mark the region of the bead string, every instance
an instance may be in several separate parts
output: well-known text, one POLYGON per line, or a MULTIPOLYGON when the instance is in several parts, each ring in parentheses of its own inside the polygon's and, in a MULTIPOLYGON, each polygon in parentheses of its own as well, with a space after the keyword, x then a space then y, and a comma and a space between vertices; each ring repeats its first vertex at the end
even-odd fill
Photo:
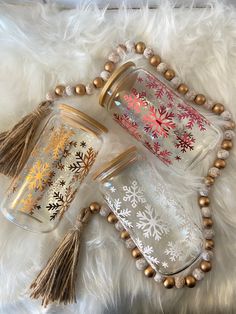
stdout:
POLYGON ((131 52, 143 55, 149 62, 164 78, 170 82, 173 87, 189 101, 192 101, 195 105, 202 106, 206 109, 221 117, 224 123, 223 124, 224 137, 220 149, 217 153, 217 157, 204 178, 204 189, 199 192, 198 200, 198 204, 201 210, 203 229, 203 233, 205 240, 205 247, 202 253, 200 262, 196 268, 186 276, 177 275, 175 276, 164 276, 153 269, 148 263, 140 251, 130 237, 129 233, 125 229, 111 210, 105 206, 96 206, 97 212, 99 211, 102 216, 107 217, 108 222, 114 224, 116 229, 121 232, 120 236, 125 241, 127 248, 131 249, 132 256, 136 259, 136 265, 138 269, 144 271, 145 276, 150 277, 154 277, 155 282, 163 283, 164 287, 168 289, 174 287, 181 288, 185 285, 190 288, 194 287, 197 281, 202 280, 205 273, 210 271, 212 267, 211 261, 213 254, 214 243, 213 239, 214 235, 212 215, 210 207, 210 199, 208 195, 210 187, 214 184, 216 178, 219 177, 221 171, 226 165, 226 160, 229 156, 229 152, 233 146, 232 140, 234 136, 235 123, 230 112, 225 110, 225 106, 208 99, 202 94, 196 92, 185 84, 166 63, 162 62, 161 57, 153 51, 150 47, 146 47, 145 43, 141 42, 135 43, 128 41, 124 44, 119 45, 108 57, 108 61, 105 63, 103 71, 92 82, 86 85, 82 84, 78 84, 74 86, 69 86, 58 85, 53 92, 49 92, 46 96, 47 100, 54 100, 61 97, 79 95, 77 96, 89 95, 93 94, 95 90, 103 87, 105 83, 109 78, 111 74, 115 69, 117 64, 127 52, 131 52))

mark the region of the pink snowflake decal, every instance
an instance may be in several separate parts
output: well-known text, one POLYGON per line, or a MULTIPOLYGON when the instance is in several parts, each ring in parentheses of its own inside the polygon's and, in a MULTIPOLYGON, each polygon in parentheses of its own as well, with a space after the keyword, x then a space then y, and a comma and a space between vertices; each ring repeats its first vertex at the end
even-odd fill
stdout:
POLYGON ((172 153, 166 149, 161 151, 161 148, 159 143, 158 142, 154 142, 153 146, 147 141, 145 141, 144 146, 155 155, 167 165, 171 165, 172 163, 170 159, 172 153))
POLYGON ((153 76, 149 74, 147 74, 146 77, 146 86, 148 89, 152 89, 155 91, 155 95, 157 99, 161 99, 165 96, 166 96, 168 100, 172 102, 174 98, 174 94, 173 93, 169 88, 156 78, 153 76))
POLYGON ((143 116, 143 120, 146 125, 144 126, 144 130, 148 133, 152 133, 152 134, 155 138, 159 136, 167 137, 170 129, 174 129, 175 127, 175 123, 173 122, 174 114, 173 112, 168 112, 166 108, 162 105, 158 109, 153 106, 150 106, 148 114, 143 116))
POLYGON ((142 139, 141 138, 141 136, 138 131, 138 124, 130 119, 128 115, 126 114, 121 115, 121 116, 115 113, 114 116, 114 120, 118 122, 123 128, 127 129, 128 132, 138 140, 142 139))
POLYGON ((188 121, 186 125, 186 128, 191 129, 195 126, 193 125, 197 125, 200 131, 204 131, 206 130, 205 126, 208 125, 210 125, 209 121, 202 116, 199 112, 190 106, 183 103, 179 103, 177 106, 180 112, 177 115, 180 121, 181 120, 187 119, 188 121))
POLYGON ((176 139, 177 141, 175 145, 177 148, 180 148, 182 153, 184 153, 188 150, 190 150, 190 151, 194 149, 194 146, 195 140, 193 136, 190 132, 182 131, 175 132, 176 136, 176 139))
POLYGON ((127 107, 130 111, 131 109, 138 113, 140 113, 142 107, 146 107, 146 102, 141 99, 138 94, 136 95, 133 93, 129 94, 125 94, 123 97, 124 99, 127 104, 127 107))

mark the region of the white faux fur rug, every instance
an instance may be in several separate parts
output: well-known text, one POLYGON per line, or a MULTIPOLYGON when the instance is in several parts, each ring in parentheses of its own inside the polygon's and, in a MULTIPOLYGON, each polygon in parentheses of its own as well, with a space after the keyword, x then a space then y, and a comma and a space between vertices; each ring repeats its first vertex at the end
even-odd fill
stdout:
MULTIPOLYGON (((110 51, 118 44, 130 39, 135 41, 142 40, 155 49, 176 71, 180 77, 191 86, 215 100, 225 103, 236 118, 236 108, 234 102, 236 98, 236 10, 217 3, 207 9, 173 9, 165 2, 156 11, 145 8, 141 10, 100 11, 94 5, 73 10, 59 11, 54 7, 38 5, 20 6, 0 3, 0 130, 7 129, 26 113, 31 111, 45 96, 46 92, 59 83, 87 82, 100 73, 105 59, 110 51)), ((119 238, 118 233, 99 216, 95 217, 84 233, 84 245, 80 259, 77 298, 77 304, 66 306, 52 305, 45 310, 41 308, 40 301, 29 300, 27 293, 29 284, 44 264, 71 223, 80 207, 86 205, 95 198, 101 200, 95 184, 88 179, 83 185, 65 220, 56 231, 47 235, 32 234, 18 228, 0 216, 0 314, 29 314, 45 313, 68 314, 72 313, 87 314, 107 313, 111 314, 194 313, 236 313, 236 269, 235 265, 236 251, 235 168, 236 155, 234 151, 223 174, 219 179, 212 194, 216 236, 216 245, 213 271, 194 289, 166 290, 136 270, 134 261, 119 238)), ((102 161, 110 159, 125 147, 135 143, 109 116, 98 104, 98 94, 91 97, 77 98, 64 101, 72 104, 96 118, 107 126, 110 131, 96 166, 102 161)), ((193 204, 197 177, 175 176, 168 169, 166 177, 170 178, 177 196, 185 195, 192 196, 193 204)), ((149 155, 154 165, 162 175, 166 171, 158 160, 149 155)), ((5 177, 1 176, 1 199, 9 182, 5 177)), ((204 161, 201 170, 206 169, 212 156, 204 161)), ((194 213, 194 205, 182 202, 194 213)), ((132 59, 133 55, 128 55, 127 59, 132 59)))

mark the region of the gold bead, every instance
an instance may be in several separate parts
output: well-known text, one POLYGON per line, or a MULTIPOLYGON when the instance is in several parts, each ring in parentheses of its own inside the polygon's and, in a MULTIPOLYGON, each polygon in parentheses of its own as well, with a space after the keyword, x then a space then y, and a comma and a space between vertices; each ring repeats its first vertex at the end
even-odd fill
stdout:
POLYGON ((110 213, 107 218, 107 221, 112 224, 115 224, 118 220, 116 216, 114 215, 116 214, 110 213))
POLYGON ((231 140, 223 140, 221 146, 221 148, 227 150, 231 150, 233 146, 233 144, 231 140))
POLYGON ((136 258, 140 258, 142 255, 139 249, 137 247, 133 249, 132 252, 131 251, 133 257, 136 258))
POLYGON ((224 111, 224 106, 222 105, 223 104, 217 103, 213 106, 212 110, 214 113, 219 115, 220 114, 224 111))
POLYGON ((206 176, 204 179, 204 184, 205 182, 206 186, 210 186, 213 185, 215 180, 213 180, 215 179, 209 176, 206 176))
POLYGON ((198 201, 201 208, 202 207, 207 207, 210 203, 210 199, 206 196, 200 196, 198 201))
POLYGON ((159 55, 154 55, 149 59, 149 63, 153 66, 156 67, 161 63, 161 59, 159 55))
POLYGON ((236 126, 234 121, 228 121, 227 125, 226 125, 223 127, 227 130, 231 130, 235 129, 235 125, 236 126))
POLYGON ((146 46, 144 42, 138 42, 135 46, 136 53, 141 54, 143 54, 144 50, 145 50, 146 46))
POLYGON ((100 88, 103 87, 104 83, 103 79, 100 77, 96 77, 93 81, 93 83, 96 88, 100 88))
POLYGON ((100 211, 101 207, 102 206, 98 203, 96 202, 92 202, 94 203, 91 203, 89 207, 92 214, 93 213, 98 213, 100 211))
POLYGON ((154 276, 155 272, 155 270, 150 266, 149 266, 144 270, 144 274, 146 277, 150 277, 149 278, 154 276))
POLYGON ((209 272, 210 271, 212 267, 211 262, 207 261, 203 261, 200 263, 200 267, 203 272, 209 272))
POLYGON ((75 86, 75 93, 81 96, 85 94, 86 93, 86 89, 84 85, 83 84, 79 84, 75 86))
POLYGON ((188 91, 189 90, 187 85, 182 83, 182 84, 179 85, 178 89, 177 89, 179 93, 184 94, 186 94, 188 91))
POLYGON ((171 69, 170 69, 166 70, 166 72, 164 73, 164 77, 168 80, 170 81, 171 80, 175 77, 175 71, 171 69))
POLYGON ((211 239, 206 239, 205 242, 205 249, 208 250, 212 250, 214 247, 214 241, 211 239))
POLYGON ((203 219, 203 224, 205 228, 211 228, 213 226, 213 222, 211 218, 206 217, 204 218, 203 219))
POLYGON ((164 281, 163 283, 165 288, 170 289, 174 287, 175 285, 175 281, 173 277, 167 277, 164 281))
POLYGON ((120 235, 121 239, 126 240, 130 238, 130 237, 129 233, 125 230, 123 231, 122 231, 120 235))
POLYGON ((109 72, 113 72, 114 68, 115 70, 115 66, 114 62, 110 61, 109 61, 105 63, 104 68, 105 70, 109 72))
POLYGON ((216 159, 214 163, 214 166, 219 169, 225 168, 226 164, 225 160, 221 159, 216 159))
POLYGON ((65 86, 59 85, 55 88, 55 94, 58 96, 63 96, 65 90, 65 86))
POLYGON ((196 284, 196 280, 192 275, 188 275, 187 277, 186 275, 185 281, 186 285, 190 288, 193 288, 196 284))
POLYGON ((202 94, 198 94, 198 96, 197 94, 194 100, 197 105, 203 105, 206 101, 206 97, 203 95, 202 94))

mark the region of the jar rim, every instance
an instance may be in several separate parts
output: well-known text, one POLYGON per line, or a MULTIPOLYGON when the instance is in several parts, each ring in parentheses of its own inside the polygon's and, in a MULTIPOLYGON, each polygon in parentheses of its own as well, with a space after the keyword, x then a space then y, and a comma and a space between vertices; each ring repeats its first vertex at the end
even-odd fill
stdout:
POLYGON ((131 61, 130 61, 123 64, 115 70, 105 84, 101 91, 99 98, 99 104, 102 106, 104 106, 104 102, 107 90, 110 88, 114 81, 115 80, 127 69, 130 67, 135 66, 137 65, 131 61))
MULTIPOLYGON (((74 113, 78 119, 82 120, 88 123, 93 127, 97 129, 98 129, 99 133, 103 132, 106 133, 108 132, 108 129, 103 125, 96 120, 89 116, 83 112, 69 105, 65 104, 59 104, 58 106, 60 110, 72 113, 74 113)), ((79 120, 78 122, 80 122, 79 120)))
POLYGON ((133 161, 133 157, 135 156, 137 151, 137 147, 136 146, 132 146, 127 149, 111 160, 102 166, 95 172, 93 176, 93 180, 96 180, 103 181, 106 177, 111 175, 111 173, 110 173, 106 175, 107 171, 108 172, 114 168, 115 168, 113 172, 119 170, 125 166, 132 161, 133 161), (104 177, 103 175, 104 173, 104 177))

